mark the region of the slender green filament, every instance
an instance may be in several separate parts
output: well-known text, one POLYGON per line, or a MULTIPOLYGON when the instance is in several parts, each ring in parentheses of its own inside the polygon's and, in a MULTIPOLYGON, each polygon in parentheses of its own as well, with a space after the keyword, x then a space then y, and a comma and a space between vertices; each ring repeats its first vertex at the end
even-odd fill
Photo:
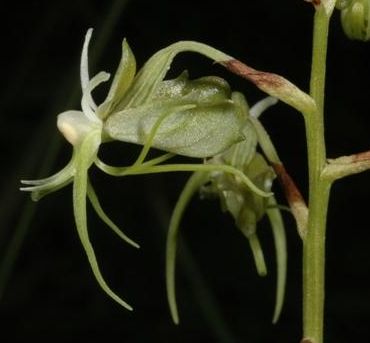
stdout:
POLYGON ((166 256, 166 276, 167 296, 172 318, 175 324, 179 324, 179 317, 176 299, 175 278, 176 254, 177 239, 179 230, 179 224, 186 208, 191 198, 198 190, 208 177, 208 174, 203 172, 195 172, 189 179, 183 189, 178 199, 172 214, 167 237, 166 256))
POLYGON ((129 244, 136 248, 140 248, 140 246, 121 231, 118 227, 106 214, 102 208, 99 201, 94 189, 89 180, 88 179, 87 191, 87 195, 94 209, 98 215, 106 225, 112 229, 120 238, 129 244))
POLYGON ((168 164, 162 165, 146 166, 142 165, 141 168, 131 170, 128 174, 127 167, 122 167, 124 168, 110 166, 98 159, 95 164, 103 171, 108 174, 113 176, 132 175, 136 175, 158 173, 175 172, 186 171, 193 172, 197 171, 204 172, 222 172, 229 173, 233 175, 243 184, 249 188, 258 195, 265 197, 269 197, 274 193, 263 191, 253 184, 253 182, 241 171, 233 167, 228 165, 206 164, 168 164))

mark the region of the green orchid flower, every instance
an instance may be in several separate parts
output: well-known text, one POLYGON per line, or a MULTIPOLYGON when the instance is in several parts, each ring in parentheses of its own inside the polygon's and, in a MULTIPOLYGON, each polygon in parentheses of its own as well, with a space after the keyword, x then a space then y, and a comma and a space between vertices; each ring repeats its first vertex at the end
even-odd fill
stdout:
MULTIPOLYGON (((175 292, 176 243, 181 219, 192 196, 199 191, 202 198, 219 197, 222 210, 232 215, 238 228, 247 239, 252 251, 258 274, 264 276, 267 272, 263 251, 257 235, 257 223, 267 214, 272 228, 276 250, 277 274, 277 284, 276 299, 273 322, 277 321, 281 312, 283 303, 285 290, 287 257, 285 231, 281 213, 274 196, 268 197, 263 197, 241 183, 239 176, 218 170, 209 172, 201 171, 195 172, 188 180, 177 202, 172 215, 167 240, 166 263, 166 277, 168 301, 173 321, 178 324, 179 318, 175 292)), ((275 174, 262 155, 256 151, 258 142, 267 156, 275 158, 276 153, 266 132, 257 124, 259 115, 270 106, 276 103, 276 99, 270 97, 258 102, 248 113, 246 102, 242 94, 236 93, 235 99, 245 111, 244 116, 250 119, 244 127, 244 134, 247 139, 235 144, 225 151, 206 160, 206 165, 220 165, 231 166, 239 170, 261 189, 270 193, 275 174)))
POLYGON ((90 79, 88 68, 88 48, 92 33, 91 28, 86 35, 81 57, 80 72, 82 93, 81 110, 71 110, 58 114, 57 127, 66 139, 73 147, 73 155, 66 167, 52 176, 39 180, 25 180, 21 182, 25 185, 21 190, 31 192, 32 199, 36 200, 69 184, 73 183, 73 209, 78 234, 97 282, 110 297, 129 310, 133 310, 131 306, 109 288, 102 275, 88 234, 86 208, 88 198, 97 214, 117 235, 128 243, 137 248, 138 244, 124 234, 105 213, 89 180, 88 171, 92 165, 111 175, 120 176, 151 173, 185 171, 212 172, 218 171, 238 177, 241 184, 263 197, 269 197, 270 193, 258 188, 242 171, 231 165, 221 164, 162 164, 176 154, 204 159, 221 153, 237 142, 249 139, 244 128, 248 124, 244 109, 236 100, 237 96, 223 79, 215 77, 205 77, 190 81, 186 72, 173 80, 163 80, 176 54, 185 51, 197 52, 217 62, 228 60, 229 56, 204 44, 189 41, 179 42, 159 51, 150 58, 137 74, 134 56, 126 41, 122 45, 122 58, 115 74, 107 96, 102 104, 96 105, 91 92, 102 83, 108 81, 110 75, 102 71, 90 79), (142 151, 133 165, 122 167, 109 166, 98 158, 99 146, 115 140, 142 145, 142 151), (163 155, 151 160, 145 160, 150 148, 156 148, 164 151, 163 155))

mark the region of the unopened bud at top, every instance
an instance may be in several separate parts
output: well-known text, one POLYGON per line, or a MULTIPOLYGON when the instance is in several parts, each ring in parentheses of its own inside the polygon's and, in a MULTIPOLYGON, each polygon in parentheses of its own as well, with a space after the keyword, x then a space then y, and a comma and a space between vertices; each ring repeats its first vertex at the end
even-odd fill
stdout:
POLYGON ((370 40, 370 0, 339 0, 336 5, 341 11, 341 20, 343 29, 345 33, 350 39, 366 41, 370 40))

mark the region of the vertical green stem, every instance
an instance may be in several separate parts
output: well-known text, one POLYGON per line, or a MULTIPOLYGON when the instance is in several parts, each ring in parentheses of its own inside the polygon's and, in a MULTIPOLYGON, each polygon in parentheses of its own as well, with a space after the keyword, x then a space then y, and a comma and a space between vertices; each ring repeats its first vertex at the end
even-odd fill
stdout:
POLYGON ((318 182, 312 189, 309 205, 310 204, 307 236, 304 242, 303 251, 303 329, 304 337, 313 343, 323 343, 324 313, 324 302, 325 294, 324 290, 325 284, 325 242, 326 220, 330 188, 330 184, 325 184, 318 182))
MULTIPOLYGON (((326 153, 324 133, 324 108, 325 86, 326 64, 327 46, 329 19, 323 9, 316 10, 314 21, 313 44, 311 77, 310 84, 310 95, 315 101, 318 109, 305 117, 306 121, 307 138, 308 148, 309 176, 310 187, 314 187, 315 183, 319 180, 320 175, 326 161, 326 153)), ((310 195, 312 190, 310 188, 310 195)))
POLYGON ((311 74, 310 93, 317 105, 317 110, 306 116, 306 124, 308 151, 309 175, 309 214, 307 235, 304 240, 303 247, 303 324, 304 338, 302 342, 323 343, 325 268, 325 241, 326 221, 330 187, 330 183, 322 179, 321 175, 326 162, 326 153, 324 131, 324 107, 325 85, 326 62, 328 31, 330 17, 321 5, 316 11, 314 21, 312 67, 311 74))
POLYGON ((312 61, 310 87, 310 95, 314 98, 319 109, 322 114, 323 111, 325 93, 324 95, 325 87, 326 67, 327 49, 327 45, 329 25, 329 19, 324 9, 321 8, 316 11, 314 19, 313 45, 312 56, 312 61))

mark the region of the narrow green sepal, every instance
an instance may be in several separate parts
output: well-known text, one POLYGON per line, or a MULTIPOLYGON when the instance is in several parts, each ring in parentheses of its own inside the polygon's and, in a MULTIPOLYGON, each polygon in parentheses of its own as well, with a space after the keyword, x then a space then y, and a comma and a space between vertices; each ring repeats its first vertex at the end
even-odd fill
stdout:
POLYGON ((176 299, 175 277, 176 257, 176 249, 180 222, 188 204, 192 197, 207 179, 207 173, 201 172, 195 172, 189 179, 183 189, 178 199, 171 217, 167 238, 166 253, 166 276, 167 296, 172 318, 175 324, 179 323, 178 309, 176 299))
POLYGON ((98 114, 101 119, 105 119, 111 112, 117 111, 117 107, 131 85, 136 73, 136 61, 133 53, 125 38, 122 44, 122 57, 114 77, 108 94, 104 102, 99 106, 98 110, 98 114))
POLYGON ((287 270, 287 246, 286 239, 285 228, 281 213, 277 205, 275 197, 269 197, 268 202, 267 214, 269 219, 273 234, 275 247, 276 261, 277 271, 276 275, 277 279, 276 294, 275 306, 272 323, 276 323, 280 316, 282 309, 284 301, 286 284, 287 270))
POLYGON ((251 235, 248 235, 248 240, 253 256, 256 268, 258 275, 263 277, 267 275, 267 269, 266 265, 263 251, 258 237, 256 233, 255 233, 251 235))

